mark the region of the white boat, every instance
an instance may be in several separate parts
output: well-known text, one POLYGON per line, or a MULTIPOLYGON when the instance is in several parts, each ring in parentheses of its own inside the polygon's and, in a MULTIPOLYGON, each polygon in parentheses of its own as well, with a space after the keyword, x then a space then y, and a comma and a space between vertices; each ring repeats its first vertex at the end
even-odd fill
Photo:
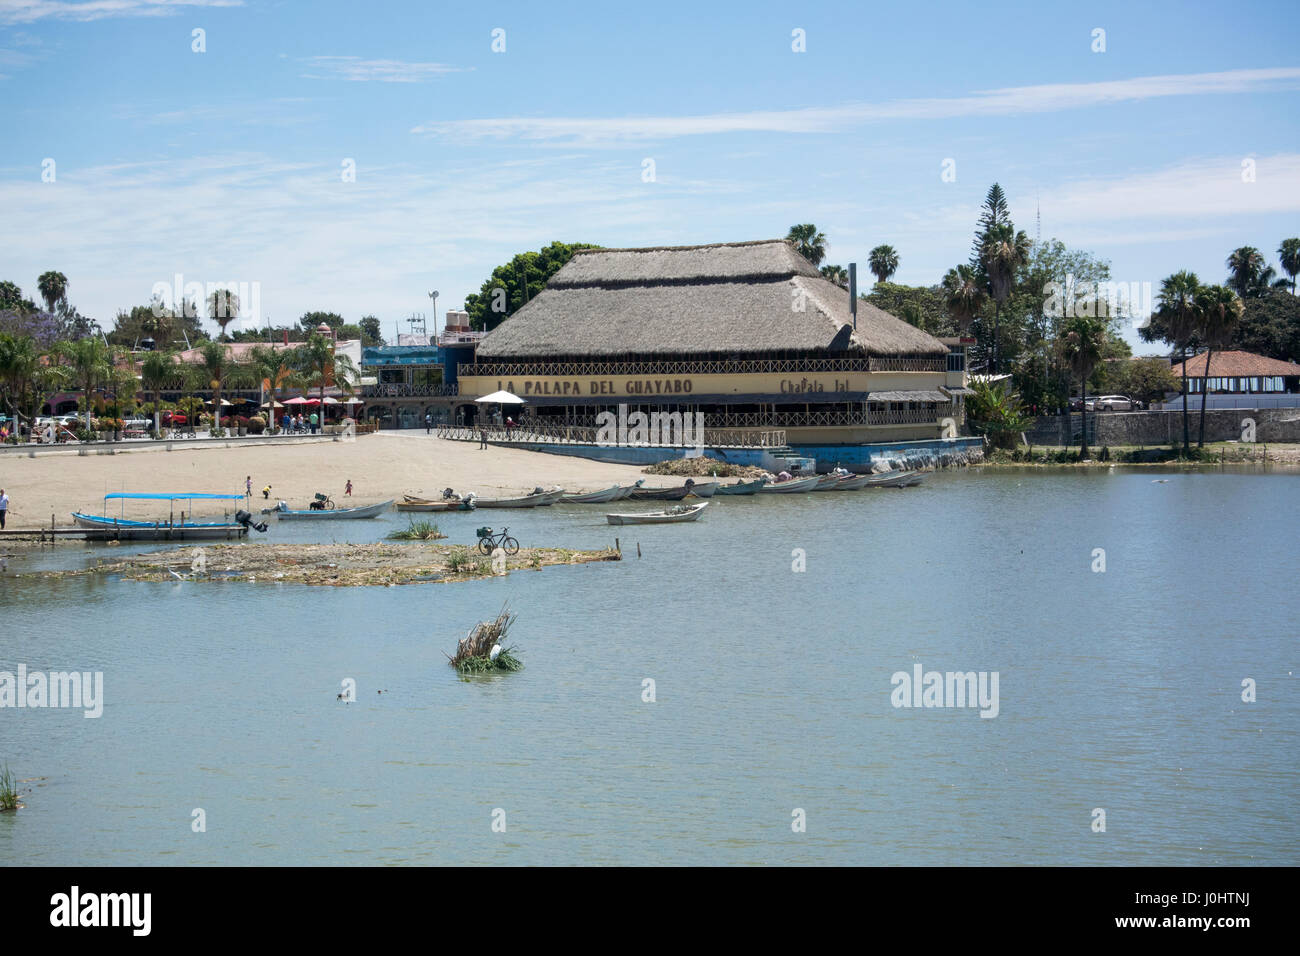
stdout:
POLYGON ((376 517, 394 504, 392 499, 371 505, 348 508, 296 510, 284 508, 272 509, 269 513, 277 516, 279 520, 294 520, 299 519, 322 520, 349 519, 366 519, 376 517))
POLYGON ((855 490, 860 489, 866 486, 872 476, 867 473, 862 475, 852 475, 842 476, 840 481, 835 485, 833 490, 855 490))
POLYGON ((819 476, 813 475, 807 477, 790 479, 786 481, 766 484, 758 489, 758 494, 770 494, 795 493, 812 491, 820 480, 819 476))
POLYGON ((632 525, 689 522, 697 520, 710 502, 705 501, 691 505, 677 505, 661 511, 621 514, 607 514, 607 522, 612 525, 632 525))
POLYGON ((865 487, 880 487, 903 488, 920 484, 924 477, 922 473, 914 470, 905 470, 901 471, 894 471, 870 476, 865 487))
POLYGON ((829 473, 824 475, 819 476, 817 482, 811 490, 816 491, 828 491, 837 488, 843 476, 835 473, 829 473))
POLYGON ((528 508, 552 505, 562 497, 564 493, 563 489, 553 489, 549 491, 538 489, 527 495, 510 498, 491 498, 475 497, 475 508, 528 508))
POLYGON ((625 489, 621 486, 616 485, 603 490, 585 493, 566 494, 561 497, 560 501, 567 503, 579 503, 586 504, 611 502, 617 500, 625 489))
POLYGON ((712 498, 721 484, 719 481, 710 481, 708 482, 698 482, 692 485, 690 490, 690 494, 698 498, 712 498))

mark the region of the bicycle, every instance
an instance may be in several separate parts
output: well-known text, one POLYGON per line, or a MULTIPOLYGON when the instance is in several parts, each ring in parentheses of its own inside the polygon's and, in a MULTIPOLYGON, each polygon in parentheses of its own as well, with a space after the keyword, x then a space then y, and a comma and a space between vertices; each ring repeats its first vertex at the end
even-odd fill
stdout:
POLYGON ((311 506, 311 510, 335 510, 335 503, 328 495, 320 493, 315 493, 314 497, 314 501, 311 506))
POLYGON ((507 555, 515 555, 519 550, 519 542, 513 537, 507 535, 508 528, 503 528, 499 534, 493 532, 493 529, 484 527, 477 530, 479 540, 478 547, 482 554, 490 556, 499 545, 507 555))

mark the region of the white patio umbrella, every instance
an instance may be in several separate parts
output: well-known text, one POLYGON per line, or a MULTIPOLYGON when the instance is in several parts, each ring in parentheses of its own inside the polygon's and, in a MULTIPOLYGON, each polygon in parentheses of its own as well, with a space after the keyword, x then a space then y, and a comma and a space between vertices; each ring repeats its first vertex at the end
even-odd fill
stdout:
POLYGON ((526 400, 508 391, 501 390, 474 400, 478 404, 490 403, 505 404, 526 404, 526 400))

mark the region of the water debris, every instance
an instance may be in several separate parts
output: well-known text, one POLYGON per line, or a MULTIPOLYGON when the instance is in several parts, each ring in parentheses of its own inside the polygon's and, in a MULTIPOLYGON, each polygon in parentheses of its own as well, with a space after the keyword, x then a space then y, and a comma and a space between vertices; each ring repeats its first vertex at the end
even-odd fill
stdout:
POLYGON ((515 656, 516 646, 503 646, 507 633, 517 616, 510 613, 508 606, 504 606, 495 620, 478 623, 467 636, 459 641, 455 656, 448 656, 449 664, 462 674, 472 674, 499 671, 518 671, 523 669, 523 663, 515 656))
MULTIPOLYGON (((239 543, 205 546, 208 565, 226 568, 226 572, 190 577, 186 581, 239 583, 298 584, 344 587, 351 586, 389 586, 422 583, 461 581, 494 576, 491 559, 473 557, 466 546, 415 542, 400 544, 349 544, 239 543)), ((86 575, 112 575, 135 581, 172 581, 191 569, 193 546, 177 549, 139 554, 81 569, 27 572, 21 577, 70 577, 86 575)), ((526 548, 506 559, 506 572, 557 565, 621 560, 621 555, 611 550, 592 551, 557 548, 526 548)))
POLYGON ((437 524, 426 519, 418 519, 411 518, 408 528, 395 531, 387 535, 388 539, 395 540, 430 540, 443 539, 448 537, 439 531, 437 524))

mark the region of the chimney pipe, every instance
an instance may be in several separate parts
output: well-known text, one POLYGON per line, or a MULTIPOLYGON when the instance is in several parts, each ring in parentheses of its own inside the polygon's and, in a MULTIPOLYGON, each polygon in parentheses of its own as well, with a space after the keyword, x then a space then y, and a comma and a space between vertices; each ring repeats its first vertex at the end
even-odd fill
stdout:
POLYGON ((283 331, 283 344, 286 348, 289 344, 289 331, 286 327, 283 331))
POLYGON ((850 308, 853 321, 853 327, 856 332, 857 328, 857 282, 856 263, 852 262, 848 266, 849 276, 850 308))

